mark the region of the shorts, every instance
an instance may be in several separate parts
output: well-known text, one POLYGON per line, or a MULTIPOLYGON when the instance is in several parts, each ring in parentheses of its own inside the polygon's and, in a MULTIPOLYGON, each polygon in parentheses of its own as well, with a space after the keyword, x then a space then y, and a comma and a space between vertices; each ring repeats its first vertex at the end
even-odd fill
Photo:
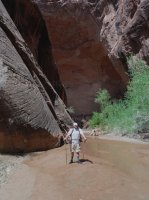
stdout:
POLYGON ((72 141, 71 148, 71 152, 80 152, 80 144, 78 143, 73 142, 75 143, 73 143, 72 141))

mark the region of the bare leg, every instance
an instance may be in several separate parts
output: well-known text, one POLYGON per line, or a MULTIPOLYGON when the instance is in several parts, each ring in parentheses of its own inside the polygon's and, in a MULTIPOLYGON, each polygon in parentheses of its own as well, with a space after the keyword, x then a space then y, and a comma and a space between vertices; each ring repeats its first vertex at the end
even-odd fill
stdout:
POLYGON ((80 161, 79 156, 80 158, 80 153, 78 152, 76 152, 77 156, 77 161, 79 162, 80 161))
POLYGON ((74 152, 71 152, 71 160, 73 163, 74 152))

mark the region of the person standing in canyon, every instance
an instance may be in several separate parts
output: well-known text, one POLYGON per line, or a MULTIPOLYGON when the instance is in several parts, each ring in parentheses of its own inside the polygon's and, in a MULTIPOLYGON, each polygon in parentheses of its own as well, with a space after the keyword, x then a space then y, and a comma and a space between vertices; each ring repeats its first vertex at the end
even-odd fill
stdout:
POLYGON ((84 134, 82 130, 82 128, 81 130, 76 122, 74 123, 73 124, 73 128, 71 128, 64 139, 66 142, 69 137, 70 139, 71 148, 70 146, 71 155, 71 159, 69 163, 69 164, 73 163, 74 154, 76 151, 77 157, 77 163, 81 163, 80 158, 80 140, 82 137, 84 142, 86 142, 87 139, 84 134))

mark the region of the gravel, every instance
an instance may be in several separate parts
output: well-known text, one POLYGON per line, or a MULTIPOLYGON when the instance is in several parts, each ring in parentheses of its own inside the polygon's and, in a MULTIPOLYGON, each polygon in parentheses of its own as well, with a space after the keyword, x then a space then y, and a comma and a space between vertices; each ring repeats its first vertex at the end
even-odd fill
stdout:
POLYGON ((24 159, 24 157, 23 156, 19 156, 5 155, 0 154, 0 187, 5 183, 7 183, 9 175, 11 175, 11 173, 13 173, 16 168, 19 167, 19 166, 24 159))

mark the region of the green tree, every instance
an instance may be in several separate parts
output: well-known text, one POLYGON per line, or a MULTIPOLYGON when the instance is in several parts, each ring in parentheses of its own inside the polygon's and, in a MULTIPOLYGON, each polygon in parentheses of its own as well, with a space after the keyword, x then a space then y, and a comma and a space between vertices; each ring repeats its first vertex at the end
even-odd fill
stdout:
POLYGON ((127 92, 126 92, 123 100, 120 100, 114 103, 111 102, 109 93, 105 89, 98 92, 94 101, 100 105, 100 113, 94 113, 90 121, 90 125, 93 127, 98 126, 104 127, 108 132, 111 131, 117 133, 127 134, 140 132, 145 131, 149 129, 149 68, 146 63, 142 60, 132 55, 128 60, 129 72, 130 76, 130 80, 127 87, 127 92))

